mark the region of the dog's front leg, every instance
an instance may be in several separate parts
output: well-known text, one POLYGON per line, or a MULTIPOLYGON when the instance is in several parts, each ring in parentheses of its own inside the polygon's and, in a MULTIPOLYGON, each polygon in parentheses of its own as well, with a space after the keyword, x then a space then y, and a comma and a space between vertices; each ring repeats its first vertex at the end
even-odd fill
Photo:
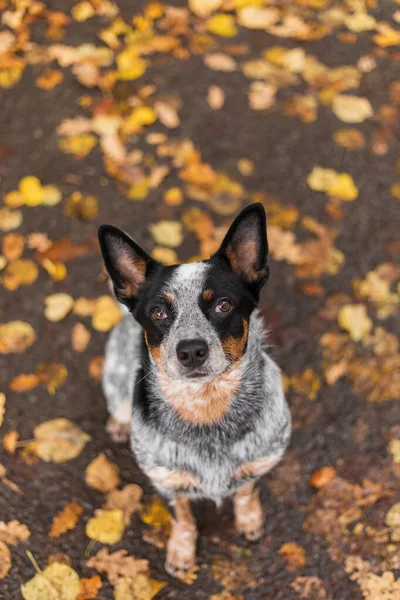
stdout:
POLYGON ((174 514, 174 518, 172 522, 172 531, 167 546, 167 555, 165 567, 167 571, 170 575, 175 576, 182 574, 190 569, 195 565, 196 557, 196 551, 197 529, 195 520, 192 513, 189 499, 181 495, 177 494, 172 503, 174 514))
POLYGON ((233 499, 235 521, 236 529, 249 540, 254 541, 260 538, 262 533, 263 521, 263 515, 262 508, 259 496, 259 490, 255 486, 256 482, 254 481, 244 485, 234 494, 233 499))

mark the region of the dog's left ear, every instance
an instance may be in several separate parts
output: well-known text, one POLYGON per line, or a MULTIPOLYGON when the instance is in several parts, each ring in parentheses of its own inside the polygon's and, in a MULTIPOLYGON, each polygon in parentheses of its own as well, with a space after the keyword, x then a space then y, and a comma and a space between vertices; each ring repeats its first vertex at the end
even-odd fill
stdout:
POLYGON ((107 225, 103 225, 99 228, 98 237, 106 269, 112 281, 116 298, 121 302, 129 306, 136 298, 146 278, 150 273, 159 263, 153 259, 135 242, 126 233, 113 226, 107 225))
POLYGON ((246 208, 240 213, 231 226, 226 235, 216 256, 222 256, 228 260, 233 271, 248 283, 255 284, 260 288, 267 280, 269 273, 269 268, 267 264, 268 246, 266 228, 266 217, 264 207, 259 203, 254 203, 246 208))

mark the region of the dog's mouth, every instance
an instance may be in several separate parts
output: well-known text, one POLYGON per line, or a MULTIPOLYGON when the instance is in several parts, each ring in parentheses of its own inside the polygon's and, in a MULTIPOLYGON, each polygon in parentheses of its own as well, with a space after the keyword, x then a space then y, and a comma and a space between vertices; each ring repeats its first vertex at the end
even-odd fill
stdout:
POLYGON ((187 377, 191 379, 198 379, 202 378, 207 377, 211 374, 210 373, 203 371, 195 371, 188 374, 187 373, 187 377))

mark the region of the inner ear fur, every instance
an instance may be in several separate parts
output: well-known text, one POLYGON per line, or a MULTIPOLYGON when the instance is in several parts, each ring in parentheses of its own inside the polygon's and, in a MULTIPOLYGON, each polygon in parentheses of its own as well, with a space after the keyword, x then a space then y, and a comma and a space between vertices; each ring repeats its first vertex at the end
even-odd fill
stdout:
POLYGON ((117 228, 109 225, 104 225, 99 228, 99 241, 106 269, 113 283, 115 295, 119 301, 123 302, 131 298, 135 298, 138 294, 146 278, 149 268, 155 261, 137 244, 126 234, 117 228))
POLYGON ((256 283, 263 284, 268 277, 269 271, 267 263, 268 247, 266 229, 266 217, 264 207, 259 203, 251 205, 243 210, 234 221, 227 233, 217 254, 223 256, 228 260, 233 271, 239 276, 243 278, 249 283, 256 283))

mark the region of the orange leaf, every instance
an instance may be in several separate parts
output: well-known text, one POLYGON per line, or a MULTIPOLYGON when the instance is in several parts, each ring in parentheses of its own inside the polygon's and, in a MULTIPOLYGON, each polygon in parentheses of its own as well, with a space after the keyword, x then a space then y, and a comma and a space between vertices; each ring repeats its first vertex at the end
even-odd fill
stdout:
POLYGON ((324 487, 329 484, 332 480, 336 478, 336 469, 330 466, 325 466, 318 470, 313 473, 309 480, 309 484, 313 487, 319 489, 324 487))
POLYGON ((97 598, 98 593, 102 586, 102 582, 99 575, 95 575, 90 578, 84 578, 80 579, 80 592, 76 600, 91 600, 97 598))
POLYGON ((67 531, 73 529, 79 521, 79 517, 83 514, 83 508, 76 502, 72 502, 65 505, 63 509, 54 517, 51 528, 49 534, 49 538, 53 538, 58 537, 67 531))
POLYGON ((21 392, 33 389, 39 384, 39 377, 35 374, 20 374, 12 379, 9 385, 10 390, 18 392, 21 392))

